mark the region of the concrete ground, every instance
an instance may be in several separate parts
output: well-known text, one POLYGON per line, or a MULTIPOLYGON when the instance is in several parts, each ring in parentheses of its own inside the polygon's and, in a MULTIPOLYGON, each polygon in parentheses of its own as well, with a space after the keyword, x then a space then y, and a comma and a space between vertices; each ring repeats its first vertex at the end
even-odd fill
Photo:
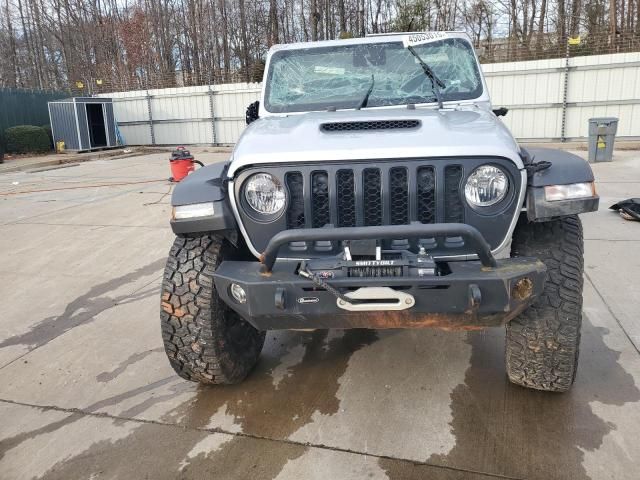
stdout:
MULTIPOLYGON (((162 348, 159 324, 159 288, 165 259, 173 237, 168 225, 170 192, 167 152, 119 160, 99 160, 68 168, 0 175, 0 297, 4 298, 0 319, 0 479, 204 478, 228 479, 483 479, 487 478, 568 479, 637 479, 640 474, 640 325, 637 314, 640 297, 640 224, 626 221, 606 209, 616 200, 640 195, 640 153, 620 150, 613 163, 595 165, 602 210, 583 217, 586 243, 584 323, 580 369, 574 389, 569 394, 546 394, 509 385, 503 370, 504 332, 500 329, 474 333, 423 331, 270 332, 258 367, 242 385, 209 389, 180 379, 170 368, 162 348)), ((209 163, 226 155, 201 152, 199 158, 209 163)))
POLYGON ((12 172, 27 171, 35 172, 39 170, 49 169, 52 167, 63 166, 67 167, 74 166, 78 163, 102 159, 126 158, 151 152, 152 149, 145 147, 123 147, 79 153, 75 152, 57 153, 50 153, 30 156, 28 155, 6 155, 0 163, 0 174, 12 172))

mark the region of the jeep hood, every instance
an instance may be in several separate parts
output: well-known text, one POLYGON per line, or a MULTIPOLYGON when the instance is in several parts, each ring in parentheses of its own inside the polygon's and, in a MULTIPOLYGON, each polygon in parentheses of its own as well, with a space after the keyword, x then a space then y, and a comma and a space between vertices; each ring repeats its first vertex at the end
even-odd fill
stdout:
POLYGON ((272 163, 307 162, 323 162, 339 160, 365 160, 405 158, 467 156, 497 156, 509 158, 522 168, 518 146, 508 130, 492 112, 476 108, 437 111, 432 109, 383 108, 354 111, 320 112, 266 117, 252 123, 241 136, 234 150, 228 174, 230 178, 241 167, 272 163), (382 121, 382 120, 417 120, 421 123, 415 128, 386 129, 326 132, 321 129, 321 124, 339 122, 382 121))

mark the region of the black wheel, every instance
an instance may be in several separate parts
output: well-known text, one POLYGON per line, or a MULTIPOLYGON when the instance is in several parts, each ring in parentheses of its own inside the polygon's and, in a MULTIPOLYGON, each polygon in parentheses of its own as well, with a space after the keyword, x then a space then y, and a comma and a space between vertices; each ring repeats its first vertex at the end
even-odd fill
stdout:
POLYGON ((256 364, 265 339, 265 333, 257 330, 221 301, 216 291, 212 275, 225 256, 233 255, 233 248, 219 235, 207 235, 190 238, 176 238, 168 257, 163 280, 161 302, 161 323, 164 346, 171 365, 180 376, 186 379, 207 384, 231 384, 241 382, 256 364))
POLYGON ((543 261, 547 268, 547 278, 543 294, 523 313, 506 325, 506 370, 511 382, 526 387, 546 391, 563 392, 569 390, 574 381, 577 369, 582 318, 583 267, 583 238, 581 221, 576 215, 542 223, 527 223, 526 218, 522 219, 516 229, 512 244, 512 256, 527 256, 536 257, 543 261))

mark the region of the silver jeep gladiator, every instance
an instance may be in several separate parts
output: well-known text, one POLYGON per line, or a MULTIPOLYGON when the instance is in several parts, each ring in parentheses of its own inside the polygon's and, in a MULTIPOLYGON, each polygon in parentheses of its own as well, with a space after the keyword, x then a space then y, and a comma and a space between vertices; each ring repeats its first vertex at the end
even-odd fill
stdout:
POLYGON ((275 46, 268 53, 261 98, 247 109, 247 126, 228 162, 203 167, 178 184, 172 196, 174 243, 169 254, 162 287, 161 324, 165 348, 172 367, 183 378, 208 384, 227 384, 242 381, 257 363, 267 330, 290 329, 405 328, 478 329, 506 325, 506 368, 509 379, 518 385, 546 391, 567 391, 573 383, 577 367, 582 315, 583 263, 582 227, 577 214, 597 210, 599 202, 590 165, 580 158, 559 150, 521 148, 499 118, 507 109, 493 109, 481 68, 467 34, 458 32, 427 32, 275 46))

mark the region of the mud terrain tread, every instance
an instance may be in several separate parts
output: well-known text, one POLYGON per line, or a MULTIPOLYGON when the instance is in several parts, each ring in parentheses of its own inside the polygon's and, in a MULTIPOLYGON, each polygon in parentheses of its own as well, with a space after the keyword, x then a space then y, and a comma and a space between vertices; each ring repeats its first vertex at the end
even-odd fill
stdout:
POLYGON ((164 272, 161 301, 161 323, 164 346, 171 365, 178 374, 185 379, 207 384, 232 384, 243 380, 256 363, 264 342, 265 335, 243 320, 220 300, 215 290, 213 274, 222 259, 223 237, 216 235, 192 237, 178 237, 171 248, 164 272))
POLYGON ((547 267, 547 278, 543 294, 523 313, 506 326, 506 365, 508 376, 511 382, 525 387, 548 391, 563 392, 568 390, 574 382, 577 369, 582 318, 583 262, 583 237, 581 221, 576 215, 542 223, 528 223, 522 219, 515 232, 512 244, 512 256, 533 256, 543 261, 547 267))

